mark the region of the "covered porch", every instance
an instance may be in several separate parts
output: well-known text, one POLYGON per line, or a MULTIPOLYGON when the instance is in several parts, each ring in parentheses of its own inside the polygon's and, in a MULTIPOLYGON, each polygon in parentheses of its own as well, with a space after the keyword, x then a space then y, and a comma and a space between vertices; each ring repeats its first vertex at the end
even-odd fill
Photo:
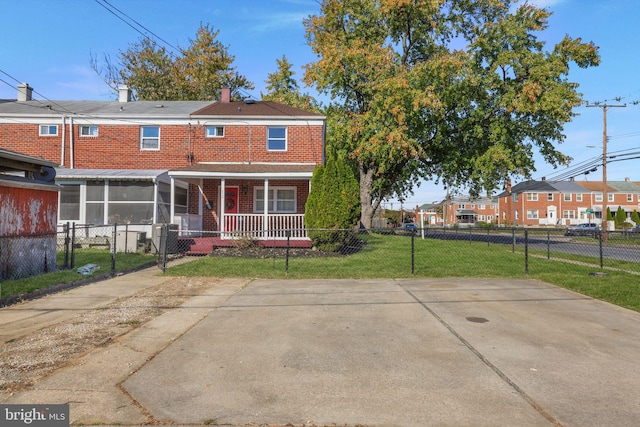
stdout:
POLYGON ((215 163, 201 163, 192 166, 170 171, 172 194, 171 206, 174 207, 174 187, 177 181, 190 183, 189 198, 189 205, 186 213, 177 213, 172 209, 171 214, 172 222, 178 225, 182 236, 197 237, 198 232, 221 241, 228 240, 249 239, 263 241, 309 240, 304 226, 304 207, 309 193, 311 177, 316 164, 215 163))

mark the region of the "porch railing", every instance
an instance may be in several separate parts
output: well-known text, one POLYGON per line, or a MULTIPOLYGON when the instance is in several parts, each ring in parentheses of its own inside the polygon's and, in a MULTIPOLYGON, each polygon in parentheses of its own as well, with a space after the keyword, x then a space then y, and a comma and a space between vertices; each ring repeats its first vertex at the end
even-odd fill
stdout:
POLYGON ((245 235, 249 234, 258 239, 286 239, 288 230, 292 239, 308 239, 307 233, 304 224, 304 214, 269 214, 265 227, 265 214, 225 214, 224 219, 224 231, 221 236, 227 239, 231 239, 241 235, 245 235))

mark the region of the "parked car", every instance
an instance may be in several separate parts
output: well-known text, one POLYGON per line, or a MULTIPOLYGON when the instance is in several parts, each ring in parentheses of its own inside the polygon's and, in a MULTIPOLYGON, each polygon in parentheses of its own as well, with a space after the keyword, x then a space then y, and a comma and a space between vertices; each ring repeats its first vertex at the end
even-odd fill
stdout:
POLYGON ((569 226, 565 231, 565 236, 591 236, 596 237, 600 235, 601 229, 600 225, 593 223, 585 223, 577 225, 569 226))
POLYGON ((627 230, 625 231, 628 233, 640 233, 640 224, 636 225, 635 225, 627 230))
POLYGON ((410 231, 417 230, 417 225, 413 223, 405 223, 404 225, 403 223, 403 228, 406 230, 410 231))

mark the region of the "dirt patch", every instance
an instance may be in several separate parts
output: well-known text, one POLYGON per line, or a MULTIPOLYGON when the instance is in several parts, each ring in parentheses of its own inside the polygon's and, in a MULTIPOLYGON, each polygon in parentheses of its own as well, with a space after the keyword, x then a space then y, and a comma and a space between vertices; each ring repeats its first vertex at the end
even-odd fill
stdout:
POLYGON ((216 278, 190 278, 176 277, 156 286, 148 288, 134 295, 117 300, 105 306, 87 311, 67 321, 42 329, 36 333, 6 342, 0 348, 0 390, 8 392, 19 391, 32 386, 41 378, 62 367, 72 364, 74 360, 97 347, 104 346, 116 338, 138 327, 169 310, 178 307, 191 298, 220 283, 222 279, 216 278))

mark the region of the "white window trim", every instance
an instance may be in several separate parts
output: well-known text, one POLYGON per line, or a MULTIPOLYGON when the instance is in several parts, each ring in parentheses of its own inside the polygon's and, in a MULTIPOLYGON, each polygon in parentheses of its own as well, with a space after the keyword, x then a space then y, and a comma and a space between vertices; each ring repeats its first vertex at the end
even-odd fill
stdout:
POLYGON ((583 201, 583 197, 581 193, 577 193, 576 196, 576 200, 577 202, 581 202, 583 201))
POLYGON ((216 125, 206 125, 205 128, 205 138, 223 138, 224 136, 224 126, 216 125), (209 134, 208 130, 210 129, 214 129, 215 131, 213 135, 209 134), (222 134, 219 134, 218 129, 222 129, 222 134))
POLYGON ((99 136, 99 130, 97 125, 80 125, 79 128, 79 133, 80 137, 94 138, 99 136), (91 128, 95 128, 96 132, 95 134, 90 134, 91 128), (83 129, 88 129, 90 133, 86 134, 83 134, 83 129))
MULTIPOLYGON (((294 206, 293 210, 289 211, 277 211, 277 198, 273 202, 274 210, 269 210, 268 213, 279 214, 293 214, 297 213, 297 187, 293 186, 269 186, 268 188, 269 192, 273 192, 274 196, 277 197, 277 191, 280 190, 294 190, 294 206)), ((264 192, 264 186, 259 187, 254 187, 254 197, 253 212, 261 214, 264 213, 264 210, 257 210, 258 200, 258 191, 261 190, 264 192)), ((268 207, 268 194, 266 203, 263 199, 263 206, 268 207)))
POLYGON ((563 196, 563 200, 566 201, 572 201, 572 193, 564 193, 563 196))
POLYGON ((526 200, 529 201, 538 201, 538 193, 527 193, 527 197, 526 200))
POLYGON ((41 124, 43 125, 39 125, 39 136, 45 136, 43 137, 52 136, 58 136, 59 131, 58 126, 57 124, 41 124), (55 128, 55 133, 49 133, 52 127, 55 128), (47 129, 47 133, 42 133, 43 128, 47 129))
POLYGON ((160 131, 161 131, 160 126, 154 125, 150 125, 148 126, 140 126, 140 136, 139 147, 141 151, 159 151, 160 149, 160 136, 161 138, 160 131), (158 128, 158 137, 143 137, 143 133, 145 128, 153 128, 158 128), (144 148, 143 145, 143 141, 145 140, 157 140, 157 148, 144 148))
POLYGON ((547 201, 554 201, 554 193, 547 193, 547 201))
POLYGON ((602 202, 603 200, 603 193, 595 193, 595 201, 598 202, 602 202))
POLYGON ((272 152, 283 152, 288 150, 288 126, 268 126, 267 128, 266 143, 266 147, 267 151, 272 152), (269 140, 275 140, 280 141, 283 139, 277 138, 269 138, 269 129, 273 129, 271 128, 284 128, 285 130, 284 145, 284 149, 273 149, 269 147, 269 140))
POLYGON ((529 209, 531 210, 527 210, 527 219, 539 219, 539 211, 536 209, 529 209))

